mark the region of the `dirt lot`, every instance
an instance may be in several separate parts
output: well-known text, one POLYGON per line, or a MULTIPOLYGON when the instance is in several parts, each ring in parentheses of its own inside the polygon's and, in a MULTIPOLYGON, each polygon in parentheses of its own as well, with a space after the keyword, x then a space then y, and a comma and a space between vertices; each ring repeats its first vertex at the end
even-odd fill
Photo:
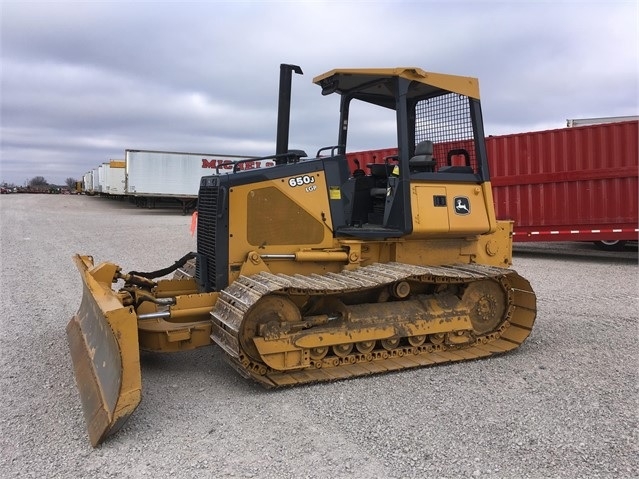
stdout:
POLYGON ((76 252, 94 255, 96 261, 113 260, 127 270, 151 270, 165 267, 196 246, 189 232, 190 218, 175 210, 145 210, 125 203, 87 196, 34 195, 3 195, 0 199, 1 292, 0 341, 0 477, 105 477, 408 478, 454 478, 639 477, 638 452, 638 272, 636 248, 619 253, 601 253, 589 244, 517 245, 514 268, 530 280, 538 296, 538 319, 529 340, 515 352, 490 359, 269 392, 243 379, 222 360, 221 350, 212 348, 170 356, 142 354, 143 402, 120 432, 95 450, 89 444, 66 342, 65 325, 81 303, 81 280, 70 257, 76 252))

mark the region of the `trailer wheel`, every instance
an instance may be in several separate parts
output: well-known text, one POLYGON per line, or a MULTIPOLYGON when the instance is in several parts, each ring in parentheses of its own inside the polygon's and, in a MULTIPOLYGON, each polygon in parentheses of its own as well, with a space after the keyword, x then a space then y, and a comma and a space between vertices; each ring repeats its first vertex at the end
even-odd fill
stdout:
POLYGON ((596 247, 602 250, 607 251, 618 251, 623 250, 626 243, 626 241, 622 240, 603 240, 601 241, 595 241, 594 243, 596 247))

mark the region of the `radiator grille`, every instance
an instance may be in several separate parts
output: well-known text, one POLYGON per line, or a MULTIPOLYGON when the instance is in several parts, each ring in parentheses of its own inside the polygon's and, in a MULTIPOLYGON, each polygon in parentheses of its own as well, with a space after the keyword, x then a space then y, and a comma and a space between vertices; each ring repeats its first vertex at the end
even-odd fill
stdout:
POLYGON ((196 267, 196 278, 198 283, 207 291, 216 291, 216 256, 215 252, 218 212, 218 203, 220 188, 217 183, 216 178, 203 178, 200 188, 198 202, 197 248, 198 255, 198 259, 196 267))

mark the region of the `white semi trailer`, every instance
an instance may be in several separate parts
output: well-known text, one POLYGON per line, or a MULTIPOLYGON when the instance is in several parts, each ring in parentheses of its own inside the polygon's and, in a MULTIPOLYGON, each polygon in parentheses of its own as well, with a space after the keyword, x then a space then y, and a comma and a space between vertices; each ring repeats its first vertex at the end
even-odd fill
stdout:
POLYGON ((136 202, 153 207, 158 200, 172 199, 181 202, 184 212, 196 204, 201 177, 213 173, 217 170, 221 172, 231 172, 237 162, 237 169, 249 169, 269 167, 274 165, 273 161, 264 160, 252 161, 253 157, 228 155, 127 149, 125 153, 126 174, 125 193, 130 196, 137 198, 136 202))

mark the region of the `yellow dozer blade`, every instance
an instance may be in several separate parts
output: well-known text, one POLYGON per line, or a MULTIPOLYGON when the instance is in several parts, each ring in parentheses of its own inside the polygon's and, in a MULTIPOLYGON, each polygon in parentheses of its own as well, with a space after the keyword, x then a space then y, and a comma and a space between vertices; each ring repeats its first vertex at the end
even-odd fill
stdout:
POLYGON ((94 447, 101 443, 106 437, 119 429, 141 401, 141 376, 136 313, 133 308, 123 306, 111 286, 117 266, 111 263, 103 263, 94 268, 92 257, 76 255, 74 259, 83 279, 83 299, 80 307, 67 326, 68 341, 72 358, 77 386, 79 390, 90 440, 94 447))

